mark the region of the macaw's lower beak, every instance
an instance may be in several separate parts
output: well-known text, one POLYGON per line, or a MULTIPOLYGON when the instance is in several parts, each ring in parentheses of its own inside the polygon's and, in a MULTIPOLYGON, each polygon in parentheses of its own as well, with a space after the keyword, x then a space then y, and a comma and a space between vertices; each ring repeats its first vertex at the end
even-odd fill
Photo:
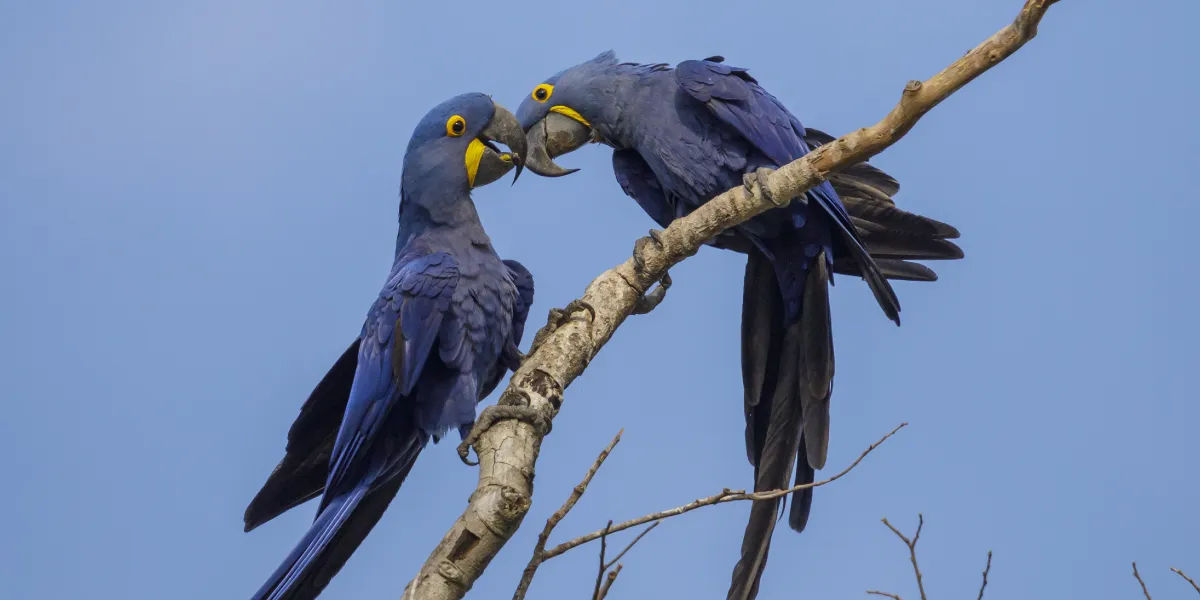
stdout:
POLYGON ((532 172, 544 177, 558 177, 574 173, 580 169, 566 169, 554 163, 553 158, 573 151, 589 143, 593 137, 591 128, 578 120, 557 112, 549 112, 547 116, 533 125, 527 133, 529 152, 526 164, 532 172))
POLYGON ((494 114, 488 125, 472 143, 468 149, 468 153, 478 153, 478 157, 475 161, 468 160, 468 164, 475 163, 474 172, 471 176, 471 187, 475 188, 485 186, 499 179, 515 166, 514 184, 522 170, 527 152, 527 139, 516 117, 509 111, 499 104, 494 104, 494 114), (498 142, 508 147, 509 152, 503 152, 491 142, 498 142))

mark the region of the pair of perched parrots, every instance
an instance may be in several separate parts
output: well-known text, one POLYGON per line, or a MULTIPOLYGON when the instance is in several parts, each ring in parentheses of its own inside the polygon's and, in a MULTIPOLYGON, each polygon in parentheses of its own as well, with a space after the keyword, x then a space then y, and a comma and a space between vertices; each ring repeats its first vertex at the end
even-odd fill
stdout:
MULTIPOLYGON (((463 94, 435 106, 416 126, 403 161, 398 235, 393 266, 357 337, 312 392, 288 434, 286 454, 247 509, 244 519, 246 532, 307 500, 321 496, 316 518, 306 534, 253 598, 259 600, 315 598, 376 524, 431 437, 435 443, 452 428, 465 436, 475 423, 477 406, 520 361, 519 345, 534 291, 533 277, 519 262, 501 259, 482 226, 470 193, 515 169, 514 182, 524 167, 547 178, 572 173, 552 160, 593 141, 613 147, 613 171, 622 188, 662 227, 744 180, 797 159, 833 137, 806 127, 742 68, 727 66, 719 56, 675 65, 620 63, 610 51, 536 84, 514 115, 482 93, 463 94)), ((934 272, 910 259, 961 259, 954 227, 897 209, 891 198, 899 189, 896 180, 867 164, 856 164, 781 209, 768 211, 720 235, 710 244, 746 254, 741 347, 747 455, 755 470, 755 490, 773 490, 809 481, 825 464, 829 436, 829 407, 834 367, 828 288, 835 272, 864 278, 887 317, 899 324, 900 305, 888 279, 934 281, 934 272)), ((754 502, 728 598, 742 600, 755 597, 780 503, 779 499, 754 502)), ((811 489, 798 494, 788 514, 791 529, 803 531, 811 506, 811 489)))

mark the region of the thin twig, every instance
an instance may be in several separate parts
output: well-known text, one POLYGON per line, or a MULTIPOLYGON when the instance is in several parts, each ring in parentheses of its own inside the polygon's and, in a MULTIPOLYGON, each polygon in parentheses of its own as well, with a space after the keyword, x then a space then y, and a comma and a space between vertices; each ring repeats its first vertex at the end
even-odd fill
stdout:
POLYGON ((623 556, 637 543, 647 534, 662 522, 654 522, 646 528, 640 533, 614 558, 605 566, 605 569, 611 568, 614 564, 618 563, 623 556))
POLYGON ((619 562, 623 556, 647 534, 657 526, 657 522, 644 529, 615 557, 611 561, 605 562, 605 558, 608 534, 613 522, 609 520, 604 533, 601 537, 600 564, 592 600, 603 600, 623 567, 619 562), (608 571, 615 564, 615 569, 608 571), (603 585, 600 581, 604 578, 603 585))
MULTIPOLYGON (((870 453, 909 423, 904 422, 869 447, 851 464, 839 473, 823 481, 799 485, 787 489, 752 493, 748 493, 743 490, 731 490, 727 488, 717 494, 695 500, 689 504, 647 515, 612 526, 610 534, 651 522, 655 522, 689 512, 705 506, 737 501, 771 499, 794 493, 801 490, 825 485, 833 482, 850 472, 870 453)), ((544 553, 544 559, 553 558, 581 545, 599 539, 605 531, 601 530, 571 540, 558 545, 544 553)))
POLYGON ((522 600, 525 596, 536 570, 545 559, 544 550, 551 532, 566 516, 586 491, 587 487, 609 455, 620 441, 623 433, 622 428, 606 448, 599 455, 581 482, 573 488, 572 492, 562 506, 548 518, 542 531, 539 535, 532 556, 523 573, 514 596, 514 600, 522 600))
POLYGON ((593 600, 600 600, 601 596, 601 588, 605 573, 608 567, 605 558, 607 542, 607 536, 612 525, 612 520, 609 520, 607 525, 601 538, 601 542, 599 556, 599 566, 594 588, 593 600))
POLYGON ((987 556, 987 562, 982 578, 982 584, 980 588, 977 600, 983 600, 984 592, 988 582, 988 575, 990 572, 992 557, 992 551, 989 550, 987 556))
POLYGON ((921 600, 927 600, 926 593, 923 587, 923 577, 919 567, 916 551, 916 546, 923 527, 923 515, 919 514, 919 522, 917 530, 911 540, 890 523, 887 518, 883 518, 882 522, 906 544, 910 552, 910 558, 914 571, 920 594, 921 600))
POLYGON ((614 569, 608 573, 606 580, 603 586, 600 590, 599 597, 595 600, 604 600, 606 597, 610 589, 623 567, 621 564, 617 564, 615 569, 614 569))
POLYGON ((1147 600, 1151 600, 1151 596, 1149 592, 1145 583, 1139 574, 1136 562, 1133 562, 1132 565, 1133 570, 1133 574, 1137 580, 1140 585, 1146 599, 1147 600))
POLYGON ((875 590, 868 590, 866 594, 881 596, 889 598, 893 600, 903 600, 900 596, 895 594, 883 592, 875 590))
POLYGON ((1198 583, 1192 579, 1181 570, 1175 567, 1171 567, 1170 570, 1174 572, 1183 578, 1200 594, 1200 585, 1196 584, 1198 583))

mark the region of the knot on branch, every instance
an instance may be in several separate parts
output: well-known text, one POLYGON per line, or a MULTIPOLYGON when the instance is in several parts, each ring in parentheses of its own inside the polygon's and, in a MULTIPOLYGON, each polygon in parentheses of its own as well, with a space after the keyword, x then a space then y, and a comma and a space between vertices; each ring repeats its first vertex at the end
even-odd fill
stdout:
POLYGON ((454 563, 446 559, 441 559, 437 565, 437 572, 444 580, 462 588, 466 588, 468 584, 467 578, 464 572, 454 563))
MULTIPOLYGON (((556 413, 561 407, 563 398, 564 387, 552 374, 541 368, 533 369, 533 373, 528 377, 527 384, 532 391, 545 399, 552 407, 556 413)), ((528 403, 530 397, 526 396, 528 403)))
POLYGON ((516 531, 532 503, 531 497, 509 486, 501 486, 500 493, 501 501, 497 508, 497 514, 500 518, 498 523, 491 523, 495 525, 504 525, 503 529, 498 530, 494 527, 490 527, 495 534, 505 539, 509 538, 516 531))

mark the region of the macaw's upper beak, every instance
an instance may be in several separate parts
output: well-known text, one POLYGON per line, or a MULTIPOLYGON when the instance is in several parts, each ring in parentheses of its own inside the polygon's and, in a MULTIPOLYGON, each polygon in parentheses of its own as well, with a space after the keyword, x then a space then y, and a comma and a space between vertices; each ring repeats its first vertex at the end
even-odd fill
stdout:
POLYGON ((527 133, 529 152, 527 159, 527 165, 532 172, 544 177, 558 177, 574 173, 580 169, 566 169, 556 164, 552 159, 576 150, 591 141, 592 135, 591 128, 578 120, 557 112, 550 112, 543 119, 533 124, 527 133))
POLYGON ((494 103, 494 114, 488 125, 477 138, 485 147, 479 160, 472 187, 482 187, 499 179, 515 166, 516 167, 515 182, 523 168, 527 154, 527 140, 519 122, 513 114, 502 106, 494 103), (506 145, 511 152, 502 152, 491 142, 497 142, 506 145))

